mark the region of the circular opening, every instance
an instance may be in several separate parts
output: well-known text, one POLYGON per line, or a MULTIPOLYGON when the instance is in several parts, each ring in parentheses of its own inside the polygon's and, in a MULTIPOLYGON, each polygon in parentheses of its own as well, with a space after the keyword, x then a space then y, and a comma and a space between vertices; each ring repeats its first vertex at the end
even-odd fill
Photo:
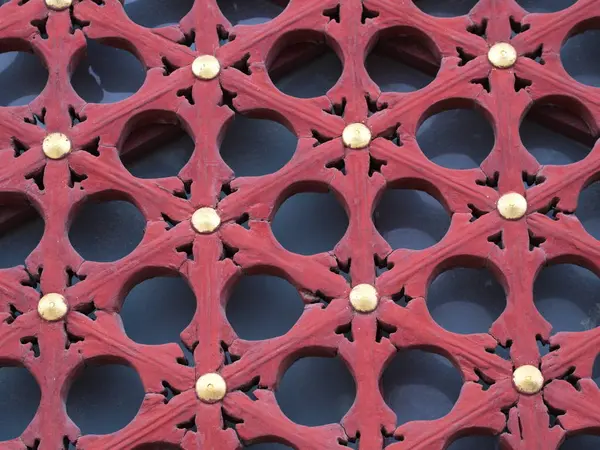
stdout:
POLYGON ((334 194, 330 192, 325 193, 305 192, 294 195, 286 200, 279 208, 273 220, 272 229, 275 236, 281 245, 292 252, 304 255, 309 255, 324 252, 331 251, 343 237, 348 227, 348 218, 344 209, 337 200, 334 194))
POLYGON ((289 2, 286 0, 253 0, 249 1, 229 0, 217 0, 217 3, 224 16, 230 21, 232 25, 253 25, 267 22, 278 16, 285 8, 289 2))
POLYGON ((289 33, 281 38, 274 47, 269 56, 267 65, 271 79, 279 90, 288 95, 299 98, 312 98, 324 95, 334 86, 341 75, 343 68, 339 59, 332 48, 328 46, 324 35, 311 32, 304 32, 300 33, 289 33))
POLYGON ((427 295, 427 305, 433 319, 441 326, 451 332, 464 334, 477 333, 487 333, 493 323, 501 314, 505 308, 506 302, 504 290, 489 270, 485 269, 455 268, 444 272, 437 276, 429 287, 427 295), (470 320, 465 320, 466 316, 470 320))
POLYGON ((537 309, 547 321, 551 323, 553 329, 553 333, 582 331, 594 328, 600 323, 600 305, 597 294, 600 287, 600 281, 596 275, 587 269, 571 264, 559 264, 543 269, 534 282, 534 298, 537 309))
POLYGON ((69 238, 74 248, 84 259, 101 262, 114 261, 125 256, 135 249, 142 239, 145 227, 145 219, 139 210, 132 204, 126 201, 117 200, 101 202, 96 202, 89 200, 77 211, 69 231, 69 238))
POLYGON ((454 0, 450 2, 445 0, 413 0, 416 6, 424 12, 430 15, 438 17, 454 17, 468 14, 472 8, 476 5, 478 0, 454 0))
POLYGON ((182 0, 175 2, 165 2, 161 0, 125 0, 124 8, 129 18, 133 21, 142 26, 151 28, 154 27, 160 27, 170 25, 177 25, 182 18, 191 10, 194 0, 182 0))
POLYGON ((396 413, 398 420, 398 425, 415 420, 434 420, 444 416, 450 411, 458 399, 462 385, 462 377, 449 360, 439 355, 419 350, 407 350, 398 352, 384 372, 382 381, 384 398, 389 407, 396 413))
POLYGON ((567 8, 573 5, 578 0, 517 0, 518 4, 529 12, 534 13, 550 13, 559 11, 567 8))
POLYGON ((480 111, 475 109, 458 109, 454 108, 440 112, 429 117, 422 123, 417 132, 417 141, 424 154, 432 161, 438 165, 452 169, 469 169, 476 168, 480 165, 493 149, 495 140, 492 126, 480 111))
POLYGON ((600 44, 600 30, 595 29, 581 32, 570 37, 564 44, 561 50, 561 61, 566 71, 577 81, 584 84, 595 87, 600 87, 600 62, 597 56, 597 49, 600 44))
POLYGON ((449 446, 447 450, 499 450, 499 440, 497 436, 467 436, 456 440, 449 446))
POLYGON ((133 176, 145 179, 173 177, 178 175, 181 170, 188 162, 194 151, 195 145, 193 140, 182 128, 176 117, 167 117, 157 121, 151 121, 134 125, 127 137, 119 149, 120 155, 124 165, 133 176))
POLYGON ((436 244, 443 238, 450 226, 450 217, 438 200, 423 191, 404 189, 386 189, 375 209, 373 218, 376 228, 393 249, 404 248, 415 250, 421 250, 436 244), (399 210, 404 212, 399 214, 399 210))
POLYGON ((427 37, 412 29, 394 28, 380 33, 374 46, 368 55, 366 61, 366 67, 370 77, 379 87, 381 91, 410 92, 423 88, 433 81, 438 71, 440 63, 440 56, 433 43, 427 37), (419 60, 413 58, 414 53, 420 56, 419 60))
POLYGON ((581 435, 576 435, 567 437, 563 444, 559 448, 559 450, 595 450, 600 448, 600 436, 585 434, 581 435))
POLYGON ((595 182, 582 190, 579 197, 576 211, 576 215, 587 232, 596 239, 600 241, 600 182, 595 182))
POLYGON ((35 208, 29 202, 26 197, 17 196, 17 197, 11 195, 0 198, 0 248, 3 250, 0 253, 0 268, 6 268, 18 266, 24 264, 27 257, 36 248, 42 237, 44 232, 44 222, 35 208))
POLYGON ((163 276, 145 280, 134 286, 126 297, 120 312, 127 335, 133 340, 141 344, 152 345, 164 344, 172 342, 180 343, 180 334, 192 320, 196 309, 196 301, 195 296, 185 279, 179 276, 163 276))
POLYGON ((595 143, 596 137, 592 135, 584 119, 590 114, 583 112, 581 105, 576 105, 570 102, 559 99, 553 101, 535 102, 524 118, 520 128, 521 141, 526 148, 537 160, 541 165, 562 165, 569 164, 579 161, 587 156, 595 143), (577 124, 576 129, 563 124, 577 124))
MULTIPOLYGON (((43 90, 46 84, 48 76, 47 70, 40 59, 32 53, 21 51, 9 51, 4 53, 0 52, 0 86, 4 86, 0 91, 0 106, 18 106, 27 105, 39 95, 43 90)), ((2 45, 0 41, 0 49, 2 45)))
POLYGON ((35 379, 29 371, 22 367, 0 367, 0 441, 4 441, 14 439, 21 435, 33 419, 40 403, 41 395, 40 389, 35 379))
POLYGON ((243 276, 235 285, 228 301, 226 311, 228 320, 240 338, 247 340, 258 340, 267 339, 283 335, 289 331, 301 316, 304 306, 303 302, 295 288, 287 281, 279 277, 264 275, 253 275, 251 276, 243 276))
POLYGON ((127 425, 136 416, 144 397, 144 389, 136 371, 126 366, 117 364, 96 365, 88 361, 85 366, 72 385, 69 391, 66 405, 68 414, 81 430, 82 434, 109 434, 121 429, 127 425))
POLYGON ((356 389, 353 377, 342 360, 338 358, 308 357, 296 361, 285 373, 276 392, 277 402, 286 416, 295 423, 307 426, 318 426, 333 423, 339 423, 353 404, 356 394, 356 389))
POLYGON ((276 172, 284 166, 292 157, 295 151, 297 143, 297 137, 284 126, 271 120, 255 119, 237 114, 227 128, 220 150, 221 156, 225 162, 234 172, 236 176, 260 176, 276 172))
POLYGON ((79 96, 87 102, 94 103, 113 103, 124 99, 136 93, 144 83, 146 72, 142 64, 133 54, 121 49, 104 45, 99 42, 87 39, 87 52, 79 61, 71 80, 73 87, 79 96))
POLYGON ((596 384, 600 386, 600 355, 597 355, 592 368, 592 378, 596 384))

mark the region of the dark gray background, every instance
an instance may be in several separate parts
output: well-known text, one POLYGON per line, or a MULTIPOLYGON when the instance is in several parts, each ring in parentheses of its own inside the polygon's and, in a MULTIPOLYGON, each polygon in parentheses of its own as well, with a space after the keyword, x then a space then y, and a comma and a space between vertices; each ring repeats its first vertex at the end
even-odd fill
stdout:
MULTIPOLYGON (((438 418, 449 412, 458 397, 462 380, 457 370, 443 357, 420 351, 399 352, 383 376, 384 398, 398 416, 398 424, 413 420, 438 418)), ((355 395, 354 381, 340 359, 306 358, 295 363, 284 376, 276 395, 283 410, 295 422, 312 426, 339 421, 352 405, 355 395)), ((125 426, 136 414, 144 393, 134 370, 121 366, 87 367, 69 392, 67 410, 84 434, 113 432, 125 426)), ((449 330, 460 333, 485 332, 506 306, 503 289, 488 271, 456 268, 439 275, 430 288, 427 302, 435 320, 449 330)), ((156 278, 137 285, 126 298, 122 314, 126 331, 132 339, 148 345, 179 341, 179 334, 193 317, 195 299, 187 284, 180 278, 156 278)), ((283 279, 258 275, 241 279, 228 303, 227 314, 238 334, 245 339, 263 339, 286 333, 303 311, 297 291, 283 279)), ((556 331, 576 331, 595 326, 600 317, 599 279, 589 271, 569 264, 544 269, 535 284, 535 303, 556 331)), ((272 227, 278 239, 290 251, 307 254, 331 250, 347 228, 346 213, 331 194, 302 193, 287 200, 277 214, 272 227)), ((111 261, 128 254, 139 243, 145 226, 143 218, 133 205, 121 201, 87 205, 78 215, 69 234, 74 247, 88 260, 111 261)), ((423 151, 437 164, 458 169, 476 167, 492 149, 494 139, 491 127, 478 112, 456 109, 427 119, 417 135, 423 151)), ((420 191, 396 190, 385 193, 374 215, 377 228, 394 248, 424 249, 441 240, 451 220, 438 201, 420 191)), ((297 139, 278 123, 238 117, 228 131, 221 151, 225 160, 239 175, 260 175, 278 170, 292 155, 297 139)), ((89 102, 113 103, 134 93, 144 81, 145 70, 131 54, 90 41, 88 55, 73 75, 73 86, 89 102)), ((39 387, 24 368, 0 368, 0 441, 18 436, 33 417, 39 401, 39 387)), ((0 106, 26 105, 44 88, 46 72, 37 57, 24 53, 0 54, 0 106)), ((564 164, 581 159, 591 150, 526 120, 521 130, 524 144, 543 164, 564 164)), ((278 87, 291 95, 310 97, 323 94, 336 82, 342 66, 332 52, 278 81, 278 87)), ((565 66, 578 81, 600 87, 599 32, 588 32, 568 40, 562 55, 565 66)), ((136 177, 174 176, 193 152, 193 143, 186 136, 127 166, 136 177)), ((383 91, 410 91, 427 85, 432 79, 388 57, 372 55, 367 60, 368 71, 383 91)), ((158 26, 176 22, 189 10, 193 0, 127 0, 126 9, 132 19, 143 26, 158 26)), ((38 218, 0 237, 0 268, 21 265, 43 234, 43 221, 38 218)), ((282 9, 263 0, 219 0, 230 21, 249 24, 262 22, 277 15, 282 9)), ((592 185, 582 193, 577 215, 594 238, 600 238, 599 185, 592 185)), ((418 5, 428 13, 446 16, 466 13, 476 0, 418 0, 418 5)), ((452 450, 496 450, 497 438, 475 436, 462 438, 448 447, 452 450)), ((521 0, 521 5, 535 12, 548 12, 569 6, 575 0, 521 0)), ((600 449, 600 437, 581 436, 568 439, 561 450, 600 449)), ((288 448, 279 444, 260 444, 249 447, 258 450, 288 448)), ((548 348, 540 343, 542 353, 548 348)))

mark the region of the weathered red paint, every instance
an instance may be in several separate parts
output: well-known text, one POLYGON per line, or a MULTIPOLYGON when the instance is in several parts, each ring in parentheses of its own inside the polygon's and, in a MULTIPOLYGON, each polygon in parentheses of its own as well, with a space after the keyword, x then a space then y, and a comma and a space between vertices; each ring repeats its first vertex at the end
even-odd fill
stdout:
MULTIPOLYGON (((25 366, 39 382, 43 397, 35 418, 20 438, 0 444, 3 449, 62 449, 65 437, 82 449, 131 449, 147 443, 173 443, 185 449, 233 450, 253 442, 272 439, 299 449, 340 449, 359 436, 360 450, 381 449, 384 435, 394 433, 398 440, 387 449, 446 449, 458 437, 476 432, 500 435, 503 449, 536 450, 556 449, 568 434, 599 429, 598 388, 590 379, 600 331, 551 335, 551 327, 534 307, 532 289, 536 274, 552 260, 582 262, 598 273, 600 264, 598 244, 572 215, 580 190, 597 177, 600 157, 596 150, 578 164, 542 168, 520 143, 519 124, 534 102, 577 105, 577 116, 561 116, 546 105, 539 111, 539 119, 586 142, 598 135, 600 91, 577 83, 564 72, 559 57, 560 44, 572 33, 599 20, 597 0, 580 0, 569 9, 551 14, 528 14, 513 0, 481 0, 469 15, 448 19, 429 17, 408 0, 292 0, 280 16, 264 25, 232 27, 212 0, 198 0, 179 25, 149 30, 130 21, 118 0, 77 0, 70 11, 49 11, 42 0, 10 1, 0 7, 0 50, 27 49, 37 54, 49 69, 48 86, 29 106, 0 108, 0 199, 33 204, 47 223, 43 239, 23 266, 0 271, 0 362, 25 366), (464 386, 456 406, 445 418, 427 422, 410 422, 396 428, 396 416, 383 401, 378 382, 387 363, 402 348, 425 348, 448 357, 463 374, 464 386), (341 424, 309 428, 292 423, 278 408, 272 391, 289 363, 306 354, 336 354, 344 360, 356 381, 358 397, 341 424), (136 418, 124 429, 106 436, 82 436, 65 412, 65 398, 76 371, 89 359, 122 361, 137 370, 147 394, 136 418), (134 343, 124 333, 118 313, 126 292, 138 281, 169 270, 187 278, 197 298, 197 312, 181 338, 194 352, 196 369, 177 363, 183 352, 175 344, 150 346, 134 343), (500 278, 507 293, 507 308, 486 334, 460 335, 446 331, 433 321, 425 305, 427 286, 436 274, 454 265, 487 266, 500 278), (260 270, 286 277, 302 293, 307 307, 297 324, 282 337, 253 343, 238 338, 223 313, 230 288, 242 274, 260 270), (128 198, 142 211, 148 223, 142 243, 129 255, 113 263, 85 262, 68 241, 68 226, 79 205, 91 196, 128 198), (350 227, 332 253, 304 256, 292 254, 277 244, 269 224, 278 206, 291 194, 308 189, 331 189, 347 209, 350 227), (436 166, 421 153, 414 135, 425 116, 444 108, 465 105, 480 108, 493 124, 497 142, 480 169, 457 171, 436 166), (372 224, 371 213, 384 189, 396 186, 424 189, 439 199, 453 216, 450 230, 440 243, 422 251, 392 250, 372 224), (219 156, 219 142, 234 113, 229 109, 282 121, 299 137, 294 159, 278 172, 261 177, 236 178, 219 156), (116 104, 86 104, 71 87, 69 76, 85 48, 85 37, 132 49, 148 70, 145 84, 134 96, 116 104), (430 38, 433 48, 385 43, 388 51, 438 74, 423 90, 405 94, 381 92, 364 69, 365 55, 389 29, 430 38), (282 72, 314 54, 314 47, 294 47, 282 57, 280 49, 314 37, 325 39, 344 63, 343 75, 326 96, 300 100, 277 91, 267 71, 282 72), (135 178, 121 165, 120 154, 143 151, 156 136, 173 130, 174 117, 195 140, 195 153, 177 177, 145 180, 135 178), (350 262, 351 284, 374 283, 382 297, 378 309, 370 314, 355 314, 348 304, 349 283, 330 269, 350 262), (63 292, 71 308, 65 321, 44 323, 35 312, 40 293, 27 285, 31 274, 40 274, 41 292, 63 292), (47 131, 66 133, 76 150, 62 161, 46 161, 40 147, 46 131, 23 120, 44 114, 47 131), (230 391, 222 402, 210 405, 199 402, 193 388, 197 376, 215 370, 225 377, 230 391), (518 395, 511 382, 513 367, 525 364, 540 366, 548 383, 542 393, 531 396, 518 395), (512 190, 525 195, 530 207, 525 219, 505 222, 494 209, 499 196, 512 190), (195 208, 216 206, 224 223, 215 235, 195 235, 188 221, 195 208), (366 122, 375 137, 368 149, 346 150, 340 137, 345 124, 366 122), (521 55, 513 69, 493 69, 486 58, 490 44, 509 40, 521 55), (215 54, 224 68, 217 80, 197 81, 189 68, 197 54, 215 54), (134 125, 163 122, 161 129, 147 128, 123 146, 134 125), (541 359, 536 342, 538 337, 560 348, 541 359), (511 362, 487 351, 511 343, 511 362), (546 405, 566 412, 551 429, 546 405), (560 379, 574 366, 581 390, 560 379), (260 377, 255 401, 240 391, 260 377), (165 404, 162 381, 181 393, 165 404), (556 221, 540 214, 558 198, 556 221), (41 356, 35 357, 24 337, 37 337, 41 356), (376 278, 374 257, 386 262, 390 269, 376 278), (523 172, 544 181, 525 190, 523 172), (232 67, 249 53, 249 74, 232 67), (402 292, 411 300, 405 308, 394 302, 392 296, 402 292), (223 427, 223 412, 240 423, 233 429, 223 427), (219 47, 218 27, 235 39, 219 47), (82 150, 99 138, 99 157, 82 150), (528 57, 542 45, 544 66, 528 57), (82 313, 93 303, 98 310, 95 322, 82 313), (44 187, 41 191, 30 177, 43 171, 44 187), (196 52, 179 43, 195 34, 196 52), (13 138, 29 149, 16 158, 13 138), (69 269, 85 280, 68 286, 69 269), (515 89, 515 77, 532 82, 528 88, 515 89), (88 177, 72 187, 70 171, 88 177), (195 417, 197 433, 179 426, 195 417), (493 386, 485 391, 476 382, 481 374, 493 386), (530 233, 546 240, 530 250, 530 233), (377 326, 394 331, 377 342, 377 326), (343 117, 332 113, 332 105, 346 104, 343 117), (226 366, 224 348, 240 359, 226 366), (488 239, 502 232, 503 250, 488 239), (33 23, 46 22, 47 37, 43 37, 33 23), (372 158, 385 164, 369 176, 372 158), (193 106, 179 91, 192 87, 193 106), (338 331, 351 324, 353 342, 338 331), (510 17, 523 31, 511 37, 510 17), (249 231, 235 222, 248 213, 249 231), (474 58, 462 65, 457 48, 474 58), (376 101, 377 111, 370 115, 366 97, 376 101), (232 193, 219 201, 222 186, 228 184, 232 193), (178 69, 167 75, 163 58, 178 69), (74 125, 68 108, 72 107, 81 121, 74 125), (163 215, 179 224, 168 230, 163 215), (343 158, 345 174, 333 166, 343 158), (332 299, 323 308, 317 295, 332 299), (186 184, 190 186, 190 199, 182 198, 186 184), (24 313, 13 320, 11 306, 24 313), (388 139, 397 132, 401 147, 388 139), (67 346, 69 335, 83 339, 67 346), (230 106, 224 97, 223 90, 233 95, 230 106), (475 80, 488 80, 490 92, 475 80), (483 215, 473 221, 473 207, 483 215), (193 258, 185 254, 193 243, 193 258)), ((7 226, 19 217, 19 204, 0 221, 7 226)))

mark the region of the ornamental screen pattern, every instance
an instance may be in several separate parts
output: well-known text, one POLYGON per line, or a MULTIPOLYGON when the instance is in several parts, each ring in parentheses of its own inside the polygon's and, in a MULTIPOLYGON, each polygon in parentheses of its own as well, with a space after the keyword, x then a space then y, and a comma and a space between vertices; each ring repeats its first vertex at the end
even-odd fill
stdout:
POLYGON ((42 60, 50 75, 44 91, 27 106, 0 107, 0 201, 11 206, 0 218, 3 228, 17 226, 31 204, 45 220, 44 237, 22 266, 0 270, 0 364, 24 366, 40 385, 41 401, 34 419, 19 438, 1 443, 2 449, 113 449, 166 448, 235 450, 259 442, 278 442, 300 450, 445 449, 463 435, 498 434, 502 449, 557 449, 569 434, 597 432, 600 426, 600 391, 590 376, 600 340, 600 329, 551 335, 551 327, 533 304, 533 283, 540 270, 550 262, 574 262, 600 273, 600 246, 573 214, 580 191, 599 177, 600 154, 596 148, 582 161, 562 166, 541 166, 520 142, 519 127, 526 113, 534 107, 536 119, 582 141, 592 142, 598 134, 600 90, 578 83, 565 72, 560 59, 561 44, 570 36, 600 24, 598 0, 579 0, 564 11, 531 15, 514 0, 480 0, 468 15, 449 18, 431 17, 410 0, 289 0, 280 16, 264 24, 231 26, 213 0, 198 0, 178 25, 146 29, 130 20, 119 0, 9 0, 0 5, 0 51, 31 51, 42 60), (379 391, 381 374, 399 349, 422 348, 447 357, 462 374, 464 385, 452 411, 438 420, 409 422, 400 425, 379 391), (126 427, 110 435, 82 435, 67 414, 64 401, 77 371, 90 361, 118 361, 136 369, 146 393, 137 416, 126 427), (284 416, 273 394, 279 379, 294 360, 309 355, 341 357, 356 383, 356 400, 340 423, 316 427, 300 426, 284 416), (178 345, 140 345, 126 336, 119 315, 126 293, 143 279, 174 272, 187 279, 197 299, 196 313, 181 338, 193 354, 195 366, 188 365, 178 345), (429 283, 440 272, 456 265, 491 268, 507 293, 507 307, 486 334, 456 334, 443 329, 432 319, 425 300, 429 283), (237 336, 223 312, 233 285, 243 275, 257 272, 280 275, 295 286, 306 305, 299 321, 283 336, 261 341, 244 341, 237 336), (129 200, 145 215, 145 236, 133 252, 112 264, 84 260, 70 244, 67 231, 78 209, 89 198, 129 200), (348 213, 349 227, 332 252, 305 256, 286 251, 276 240, 269 225, 279 205, 292 194, 307 191, 332 191, 348 213), (414 136, 419 125, 431 114, 460 106, 482 110, 495 131, 495 147, 477 170, 453 170, 434 164, 421 151, 414 136), (392 249, 373 226, 372 212, 387 187, 422 189, 439 200, 451 216, 450 230, 438 244, 423 250, 392 249), (294 156, 280 171, 260 177, 236 177, 218 154, 222 136, 236 113, 280 121, 298 137, 294 156), (116 104, 87 104, 73 90, 69 78, 91 39, 133 52, 148 70, 145 82, 136 94, 116 104), (194 155, 176 177, 143 180, 130 174, 121 162, 122 155, 141 153, 179 124, 195 141, 194 155), (340 79, 325 96, 303 99, 281 93, 269 78, 318 57, 324 45, 333 49, 344 65, 340 79), (376 43, 407 63, 436 76, 428 86, 411 93, 382 92, 365 71, 364 59, 376 43), (537 341, 549 342, 552 351, 541 357, 537 341), (495 353, 499 346, 511 349, 509 360, 495 353), (556 106, 568 106, 574 114, 562 114, 556 106), (165 385, 177 395, 166 398, 165 385))

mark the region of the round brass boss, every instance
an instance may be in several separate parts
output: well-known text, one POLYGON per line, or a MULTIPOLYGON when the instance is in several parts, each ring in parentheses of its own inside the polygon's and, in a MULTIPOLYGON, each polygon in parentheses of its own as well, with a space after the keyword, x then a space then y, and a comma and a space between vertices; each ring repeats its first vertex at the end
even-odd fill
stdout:
POLYGON ((214 403, 223 399, 226 393, 227 389, 225 380, 218 373, 208 373, 203 375, 197 380, 195 388, 198 398, 205 403, 214 403))
POLYGON ((525 214, 527 210, 527 200, 520 194, 513 192, 502 195, 498 201, 497 208, 502 217, 509 220, 514 220, 522 218, 525 214))
POLYGON ((221 220, 218 214, 215 209, 208 207, 202 207, 195 211, 191 219, 192 227, 199 233, 205 234, 214 232, 219 226, 221 222, 221 220))
POLYGON ((544 379, 541 372, 537 367, 530 365, 523 365, 514 370, 513 377, 513 381, 516 388, 520 393, 527 394, 534 394, 539 392, 543 388, 544 379))
POLYGON ((219 74, 220 70, 220 63, 214 56, 210 55, 201 55, 194 60, 192 64, 192 71, 195 76, 200 79, 206 80, 210 80, 215 78, 219 74))
POLYGON ((346 126, 343 131, 342 138, 344 145, 350 148, 355 149, 360 149, 368 146, 371 140, 372 136, 370 131, 368 127, 361 123, 353 123, 346 126))
POLYGON ((56 321, 62 319, 67 312, 68 306, 63 295, 56 293, 48 293, 41 298, 38 304, 38 313, 45 321, 56 321))
POLYGON ((44 153, 48 158, 56 160, 64 157, 70 153, 72 149, 72 145, 70 140, 65 134, 61 133, 49 133, 44 139, 42 145, 42 149, 44 153))
POLYGON ((489 49, 488 54, 488 59, 493 66, 497 68, 508 68, 514 65, 517 59, 517 53, 515 48, 511 44, 507 43, 496 43, 489 49))
POLYGON ((63 10, 69 8, 72 4, 72 0, 45 0, 45 3, 48 8, 55 10, 63 10))
POLYGON ((352 307, 359 312, 371 312, 376 309, 378 302, 378 294, 376 288, 369 284, 360 284, 352 288, 349 296, 352 307))

